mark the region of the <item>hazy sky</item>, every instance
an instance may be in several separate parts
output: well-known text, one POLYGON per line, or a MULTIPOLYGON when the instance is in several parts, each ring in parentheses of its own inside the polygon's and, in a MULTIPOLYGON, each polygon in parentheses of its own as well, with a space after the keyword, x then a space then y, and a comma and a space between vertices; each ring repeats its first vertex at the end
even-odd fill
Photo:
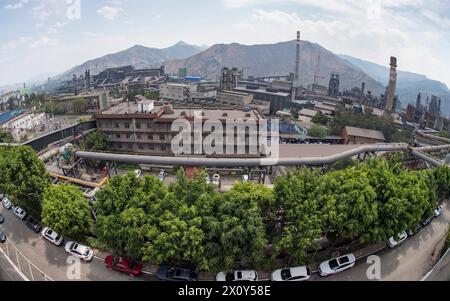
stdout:
POLYGON ((236 42, 246 44, 271 43, 295 39, 296 29, 302 29, 302 39, 317 43, 334 52, 346 54, 381 64, 388 65, 390 55, 397 56, 400 69, 424 74, 433 79, 441 81, 450 86, 450 1, 446 0, 234 0, 9 0, 0 0, 0 85, 26 81, 40 75, 62 72, 89 59, 125 49, 136 44, 152 47, 167 47, 181 40, 191 44, 206 45, 236 42))

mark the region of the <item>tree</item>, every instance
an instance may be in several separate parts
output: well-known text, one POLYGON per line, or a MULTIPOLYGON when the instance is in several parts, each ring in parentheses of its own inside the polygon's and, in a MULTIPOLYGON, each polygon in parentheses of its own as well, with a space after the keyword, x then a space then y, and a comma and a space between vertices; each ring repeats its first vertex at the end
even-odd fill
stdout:
POLYGON ((314 124, 325 125, 327 125, 329 120, 329 118, 325 115, 320 112, 314 116, 311 120, 314 124))
POLYGON ((325 138, 327 135, 328 134, 327 129, 321 126, 314 125, 309 131, 308 129, 308 135, 312 137, 319 138, 325 138))
POLYGON ((14 141, 14 139, 11 133, 1 130, 0 133, 0 143, 13 143, 14 141))
POLYGON ((303 168, 300 172, 294 173, 276 180, 274 189, 279 212, 283 214, 281 218, 282 222, 280 235, 275 241, 275 250, 277 254, 287 252, 291 256, 290 261, 296 264, 305 264, 308 256, 307 250, 314 247, 314 240, 320 238, 322 234, 322 229, 319 206, 317 198, 320 193, 321 186, 321 179, 317 173, 303 168))
POLYGON ((96 132, 89 133, 84 139, 81 143, 80 148, 84 150, 93 151, 107 151, 109 147, 108 142, 106 136, 103 132, 98 131, 94 131, 96 132))
POLYGON ((44 164, 37 156, 34 150, 27 146, 20 146, 18 147, 0 147, 0 189, 5 193, 12 198, 16 205, 20 206, 32 215, 38 218, 41 216, 42 204, 42 197, 44 192, 50 185, 49 177, 44 164))
POLYGON ((72 111, 75 113, 82 113, 87 111, 87 106, 88 102, 85 98, 81 97, 79 97, 72 101, 72 111))
POLYGON ((448 199, 450 196, 450 168, 447 166, 443 166, 436 168, 433 172, 433 176, 436 183, 436 188, 437 194, 440 199, 448 199))
POLYGON ((88 201, 84 196, 81 190, 75 186, 64 184, 53 186, 44 193, 43 203, 42 218, 43 223, 53 230, 62 235, 74 238, 79 238, 89 232, 93 223, 90 206, 88 201))

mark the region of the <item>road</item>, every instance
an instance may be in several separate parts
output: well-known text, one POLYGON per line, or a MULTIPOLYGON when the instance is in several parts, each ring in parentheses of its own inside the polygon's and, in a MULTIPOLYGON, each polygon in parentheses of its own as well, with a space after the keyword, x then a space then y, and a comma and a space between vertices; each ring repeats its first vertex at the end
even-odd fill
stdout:
MULTIPOLYGON (((70 280, 93 281, 103 281, 154 280, 153 276, 147 275, 138 279, 105 269, 104 263, 98 259, 94 259, 92 263, 82 263, 81 268, 80 279, 70 279, 67 275, 70 266, 66 261, 68 256, 62 247, 57 247, 46 241, 39 235, 30 230, 16 217, 9 211, 0 206, 0 211, 5 217, 5 222, 2 227, 8 235, 8 239, 30 260, 50 277, 55 280, 66 281, 70 280)), ((450 221, 450 207, 447 205, 442 216, 433 220, 432 224, 393 250, 385 249, 377 254, 381 260, 381 281, 420 281, 433 266, 432 260, 436 247, 444 237, 450 221)), ((321 281, 368 281, 367 271, 370 266, 365 259, 358 261, 354 269, 326 278, 320 278, 317 274, 313 275, 312 280, 321 281)), ((0 278, 6 278, 11 277, 11 270, 0 271, 0 278)))
POLYGON ((0 254, 0 281, 24 281, 14 269, 4 256, 0 254))
POLYGON ((107 270, 102 260, 96 258, 90 263, 82 263, 80 270, 80 279, 73 279, 70 272, 74 270, 72 265, 67 263, 68 256, 63 247, 58 247, 43 239, 41 235, 37 234, 26 227, 23 221, 13 215, 12 211, 8 211, 0 204, 0 212, 4 215, 5 219, 2 229, 6 232, 8 241, 15 245, 25 257, 31 261, 36 267, 42 271, 49 277, 55 280, 64 281, 74 280, 83 281, 116 281, 139 280, 153 280, 152 276, 146 275, 137 279, 133 277, 113 271, 107 270))
POLYGON ((434 269, 427 277, 424 281, 450 281, 450 252, 449 250, 446 254, 434 269))
POLYGON ((450 222, 450 208, 448 203, 442 216, 433 220, 433 223, 395 249, 386 249, 374 255, 380 256, 381 262, 381 279, 368 279, 367 272, 371 265, 367 263, 366 259, 359 260, 354 268, 350 270, 328 278, 320 278, 317 274, 312 278, 315 280, 330 281, 367 281, 371 280, 394 281, 420 281, 432 268, 434 263, 432 259, 436 248, 445 236, 450 222))

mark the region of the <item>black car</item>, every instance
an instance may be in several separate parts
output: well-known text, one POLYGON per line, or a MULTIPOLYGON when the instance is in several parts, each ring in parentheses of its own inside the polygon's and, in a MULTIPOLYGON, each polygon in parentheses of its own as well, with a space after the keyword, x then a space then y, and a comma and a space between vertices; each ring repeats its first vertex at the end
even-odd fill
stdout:
POLYGON ((432 217, 430 217, 426 219, 421 222, 422 227, 425 227, 429 225, 432 221, 432 217))
POLYGON ((28 227, 32 230, 39 234, 40 230, 41 232, 42 226, 39 221, 38 221, 34 218, 30 216, 28 216, 27 218, 26 216, 25 222, 27 226, 28 227))
POLYGON ((199 279, 198 274, 192 270, 181 268, 166 266, 160 266, 157 271, 156 276, 159 280, 164 281, 198 281, 199 279))
POLYGON ((413 236, 419 232, 421 231, 422 227, 422 226, 418 224, 414 229, 410 229, 406 231, 408 235, 408 237, 412 237, 413 236))
POLYGON ((3 224, 4 222, 4 218, 2 214, 0 214, 0 224, 3 224))
POLYGON ((4 232, 0 231, 0 243, 5 243, 6 241, 6 234, 4 232))

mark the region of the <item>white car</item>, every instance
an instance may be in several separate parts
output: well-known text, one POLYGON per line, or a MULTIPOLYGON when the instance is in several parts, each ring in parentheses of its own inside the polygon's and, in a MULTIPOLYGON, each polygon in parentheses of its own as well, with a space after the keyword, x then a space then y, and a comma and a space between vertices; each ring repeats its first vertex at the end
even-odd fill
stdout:
POLYGON ((205 179, 206 184, 211 184, 211 179, 209 175, 207 175, 206 174, 205 179))
POLYGON ((220 175, 218 174, 214 174, 212 179, 212 183, 215 185, 220 185, 221 179, 220 175))
POLYGON ((272 281, 304 281, 309 280, 311 276, 311 272, 309 268, 307 267, 296 267, 292 268, 289 268, 277 270, 272 273, 271 278, 272 281))
POLYGON ((158 176, 158 179, 162 182, 164 181, 167 176, 167 173, 163 170, 162 169, 158 176))
POLYGON ((4 197, 2 201, 4 207, 8 210, 10 210, 11 209, 13 205, 11 201, 6 197, 4 197))
POLYGON ((387 244, 390 249, 391 247, 391 249, 396 247, 403 243, 408 237, 408 235, 406 232, 402 232, 397 235, 397 237, 392 237, 389 239, 387 244))
POLYGON ((243 175, 242 178, 242 182, 246 183, 249 182, 249 175, 243 175))
POLYGON ((65 246, 65 251, 70 254, 87 262, 88 262, 92 261, 93 257, 93 252, 89 247, 81 245, 77 243, 73 242, 68 242, 65 246))
POLYGON ((352 254, 349 254, 344 256, 327 261, 320 264, 319 268, 319 272, 320 276, 324 277, 342 272, 347 270, 350 269, 355 266, 356 261, 356 257, 352 254))
POLYGON ((134 173, 136 177, 136 178, 140 178, 142 174, 142 171, 139 169, 138 169, 134 171, 134 173))
POLYGON ((244 270, 240 271, 241 270, 237 271, 221 272, 216 276, 216 281, 226 282, 243 281, 257 281, 259 280, 257 272, 252 270, 244 270))
POLYGON ((42 235, 44 238, 57 246, 61 246, 63 244, 64 240, 62 236, 52 230, 47 227, 42 231, 42 235))
POLYGON ((434 212, 434 215, 436 218, 440 216, 441 215, 442 215, 444 208, 443 206, 439 206, 434 212))
POLYGON ((16 216, 23 220, 27 214, 25 210, 19 207, 15 207, 13 212, 16 216))

